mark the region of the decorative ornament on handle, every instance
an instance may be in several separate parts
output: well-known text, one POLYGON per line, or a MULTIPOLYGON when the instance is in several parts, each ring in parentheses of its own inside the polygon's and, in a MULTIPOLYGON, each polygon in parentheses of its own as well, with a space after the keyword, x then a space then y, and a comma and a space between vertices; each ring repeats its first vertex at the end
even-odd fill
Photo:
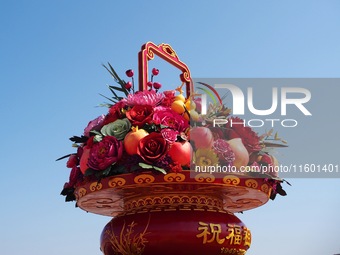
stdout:
POLYGON ((189 98, 193 86, 191 77, 189 69, 185 63, 181 62, 176 53, 169 44, 164 43, 157 45, 151 42, 148 42, 142 46, 138 56, 139 60, 139 91, 148 90, 148 61, 154 59, 155 54, 172 65, 176 67, 182 71, 182 73, 180 76, 181 81, 186 84, 186 97, 189 98))

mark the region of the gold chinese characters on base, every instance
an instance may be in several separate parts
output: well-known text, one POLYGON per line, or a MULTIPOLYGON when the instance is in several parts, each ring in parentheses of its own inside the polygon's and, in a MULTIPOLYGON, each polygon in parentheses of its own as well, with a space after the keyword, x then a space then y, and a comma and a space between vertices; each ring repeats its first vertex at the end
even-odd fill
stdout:
POLYGON ((184 171, 180 173, 171 173, 166 175, 146 173, 136 174, 126 174, 103 179, 99 182, 92 182, 81 185, 76 189, 77 205, 85 211, 115 217, 104 229, 101 238, 101 249, 105 255, 116 254, 125 254, 129 255, 140 254, 172 254, 244 254, 251 244, 251 235, 249 230, 233 213, 255 208, 262 205, 268 201, 271 189, 264 179, 258 179, 237 175, 228 175, 221 178, 216 178, 212 175, 206 174, 197 174, 190 177, 190 171, 184 171))

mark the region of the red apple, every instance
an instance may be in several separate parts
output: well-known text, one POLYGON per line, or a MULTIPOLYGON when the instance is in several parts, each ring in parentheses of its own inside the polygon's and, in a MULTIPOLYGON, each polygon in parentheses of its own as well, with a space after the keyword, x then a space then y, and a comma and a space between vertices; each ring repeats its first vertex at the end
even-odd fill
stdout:
POLYGON ((212 145, 214 140, 213 139, 213 135, 210 129, 205 127, 195 127, 190 130, 190 141, 194 143, 196 149, 203 148, 207 149, 211 148, 212 145))
POLYGON ((183 166, 189 166, 191 161, 192 155, 192 147, 190 143, 186 141, 182 142, 174 142, 171 146, 168 153, 171 158, 174 162, 177 162, 183 166))

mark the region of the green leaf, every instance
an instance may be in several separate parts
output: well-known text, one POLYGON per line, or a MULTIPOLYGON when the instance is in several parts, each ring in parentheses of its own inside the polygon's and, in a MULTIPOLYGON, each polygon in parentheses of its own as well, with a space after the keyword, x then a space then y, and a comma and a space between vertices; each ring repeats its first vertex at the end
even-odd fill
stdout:
MULTIPOLYGON (((108 168, 102 171, 102 175, 106 177, 109 176, 111 170, 111 166, 108 167, 108 168)), ((113 166, 115 164, 114 162, 113 166)))
POLYGON ((103 137, 102 135, 95 135, 93 139, 95 142, 99 142, 102 141, 103 137))
POLYGON ((139 166, 143 168, 144 169, 153 169, 160 172, 164 174, 166 174, 166 171, 164 169, 150 165, 143 163, 139 163, 139 166))
POLYGON ((128 91, 125 88, 125 83, 126 85, 125 81, 120 79, 120 78, 114 69, 111 65, 112 64, 108 63, 109 68, 104 65, 103 65, 106 70, 109 71, 109 72, 116 82, 121 85, 121 90, 125 95, 126 96, 128 95, 128 91))
POLYGON ((97 171, 93 169, 89 168, 85 171, 84 176, 90 176, 96 173, 97 171))
POLYGON ((117 90, 123 92, 125 92, 125 89, 120 88, 122 87, 112 86, 108 86, 112 89, 117 90))
POLYGON ((101 94, 98 94, 101 96, 114 103, 115 103, 117 102, 112 99, 101 94))
POLYGON ((150 124, 147 123, 143 125, 143 129, 149 133, 154 132, 157 130, 157 127, 154 123, 150 124))
POLYGON ((138 165, 144 169, 152 169, 153 167, 154 166, 143 163, 138 163, 140 164, 138 165))
POLYGON ((57 161, 67 158, 72 155, 74 155, 74 152, 73 154, 69 154, 61 157, 55 160, 57 161))
POLYGON ((163 169, 158 167, 153 166, 154 169, 164 174, 164 175, 168 173, 163 169))
POLYGON ((91 130, 90 133, 93 134, 98 135, 102 135, 99 131, 95 130, 91 130))
MULTIPOLYGON (((97 106, 98 107, 105 107, 109 108, 113 106, 113 104, 106 103, 102 103, 97 106)), ((116 103, 115 101, 114 103, 116 103)))
POLYGON ((87 142, 88 138, 88 137, 81 135, 83 136, 78 137, 80 136, 74 136, 68 139, 71 140, 72 142, 79 143, 83 143, 87 142))
POLYGON ((112 86, 108 86, 109 89, 114 96, 115 100, 116 98, 120 98, 119 97, 116 93, 113 88, 110 87, 112 86))

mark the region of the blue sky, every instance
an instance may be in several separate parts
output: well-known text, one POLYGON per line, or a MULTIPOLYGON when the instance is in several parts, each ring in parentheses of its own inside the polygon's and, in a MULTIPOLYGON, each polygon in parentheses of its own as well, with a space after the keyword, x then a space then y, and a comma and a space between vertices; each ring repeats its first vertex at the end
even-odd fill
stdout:
MULTIPOLYGON (((65 166, 65 161, 55 162, 56 158, 73 151, 67 137, 81 134, 88 121, 107 111, 103 108, 94 107, 105 101, 98 93, 109 95, 106 84, 114 82, 100 64, 110 62, 122 76, 127 68, 137 69, 137 54, 142 44, 148 41, 170 43, 181 58, 189 67, 193 77, 216 77, 327 78, 340 76, 340 1, 172 1, 164 4, 159 1, 27 1, 2 1, 0 3, 0 86, 2 150, 1 156, 2 194, 0 216, 0 254, 78 254, 89 255, 99 254, 99 235, 109 218, 90 214, 75 208, 73 203, 65 203, 59 193, 70 172, 65 166)), ((292 187, 286 187, 289 196, 271 201, 262 207, 239 216, 251 230, 253 234, 252 246, 247 254, 277 255, 286 254, 332 254, 340 252, 339 237, 340 179, 306 179, 291 179, 292 187)), ((326 159, 328 163, 338 164, 339 124, 337 95, 340 89, 334 88, 333 92, 319 90, 314 106, 320 105, 317 116, 301 127, 284 135, 287 140, 293 141, 283 160, 293 161, 301 156, 306 163, 326 159), (325 123, 314 133, 305 131, 319 119, 325 123), (303 146, 305 142, 312 146, 303 146)), ((172 85, 172 76, 164 72, 158 77, 172 85)))

